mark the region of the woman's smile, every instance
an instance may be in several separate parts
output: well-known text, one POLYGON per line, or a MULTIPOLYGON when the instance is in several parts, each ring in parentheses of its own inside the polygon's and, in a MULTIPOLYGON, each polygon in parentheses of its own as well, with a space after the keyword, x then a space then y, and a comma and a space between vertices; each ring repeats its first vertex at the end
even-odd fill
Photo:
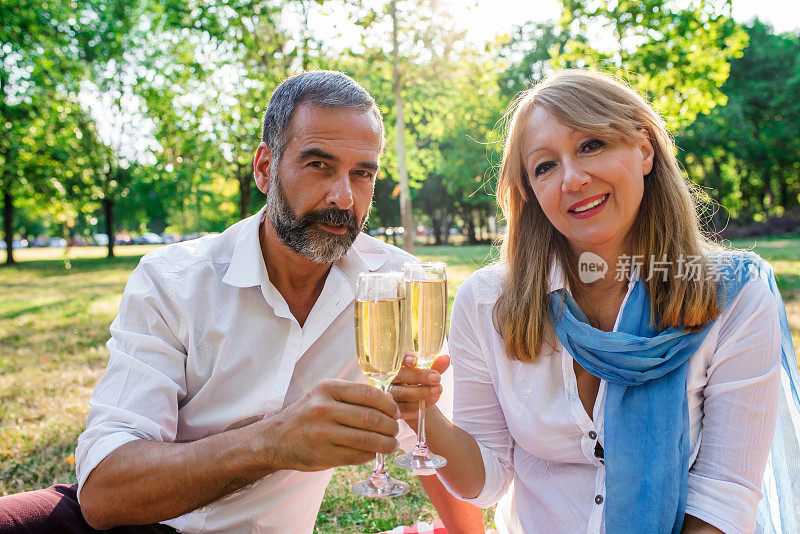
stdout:
POLYGON ((581 219, 591 217, 601 211, 605 206, 610 196, 610 193, 600 195, 596 195, 574 204, 568 210, 571 216, 581 219))

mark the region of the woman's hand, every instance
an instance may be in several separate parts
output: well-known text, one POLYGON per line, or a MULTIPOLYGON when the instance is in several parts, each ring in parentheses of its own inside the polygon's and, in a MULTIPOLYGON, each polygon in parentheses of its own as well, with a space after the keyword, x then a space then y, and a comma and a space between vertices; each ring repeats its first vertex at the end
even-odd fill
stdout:
POLYGON ((436 358, 430 369, 421 369, 416 367, 416 357, 412 354, 406 354, 402 367, 389 389, 390 393, 400 409, 401 416, 412 428, 416 429, 418 415, 419 403, 423 399, 428 407, 433 406, 439 399, 442 393, 441 374, 450 366, 450 359, 448 355, 442 355, 436 358))
POLYGON ((465 498, 474 498, 480 494, 485 482, 484 464, 478 444, 468 433, 454 425, 434 405, 442 395, 441 375, 450 365, 450 355, 440 355, 434 362, 430 369, 420 369, 416 367, 416 359, 413 354, 406 354, 402 367, 391 386, 389 391, 399 408, 403 419, 416 431, 418 415, 419 401, 423 399, 428 407, 426 414, 426 436, 429 449, 434 453, 445 457, 449 461, 445 467, 436 470, 447 481, 451 488, 465 498))

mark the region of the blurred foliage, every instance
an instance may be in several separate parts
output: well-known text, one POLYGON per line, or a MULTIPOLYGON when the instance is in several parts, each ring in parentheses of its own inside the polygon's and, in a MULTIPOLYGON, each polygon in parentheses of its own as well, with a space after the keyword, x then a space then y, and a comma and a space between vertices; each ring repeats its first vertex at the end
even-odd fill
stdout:
POLYGON ((587 39, 569 39, 563 47, 550 50, 553 55, 553 64, 560 67, 587 66, 614 73, 628 81, 631 86, 649 95, 654 103, 664 114, 670 128, 675 130, 692 123, 698 113, 706 113, 716 106, 725 104, 726 99, 720 88, 728 77, 730 60, 739 56, 747 43, 747 33, 731 18, 732 0, 693 0, 686 2, 671 0, 620 0, 613 2, 598 0, 565 0, 560 26, 573 34, 586 35, 598 30, 611 44, 606 49, 596 49, 587 39))
POLYGON ((714 227, 721 229, 730 219, 735 222, 757 221, 797 210, 800 198, 800 103, 796 97, 800 90, 800 36, 793 34, 774 35, 769 27, 755 20, 746 29, 750 43, 742 55, 731 62, 730 75, 721 88, 728 102, 698 116, 693 124, 677 132, 676 139, 684 166, 693 180, 706 188, 709 197, 719 205, 715 207, 714 227))
POLYGON ((617 0, 566 0, 559 22, 525 22, 488 43, 471 43, 446 5, 434 0, 398 0, 398 60, 393 60, 389 2, 377 0, 81 0, 62 2, 0 1, 0 106, 3 134, 0 138, 0 183, 6 236, 85 236, 97 233, 165 231, 184 234, 220 230, 263 206, 263 196, 252 184, 252 156, 260 139, 260 120, 272 90, 282 79, 305 69, 328 68, 346 71, 371 91, 385 117, 386 143, 369 228, 399 226, 395 71, 399 76, 410 191, 418 224, 430 228, 437 243, 446 243, 451 226, 462 230, 471 242, 481 241, 497 215, 493 195, 501 148, 504 111, 514 96, 558 67, 591 67, 618 74, 649 97, 673 128, 686 174, 707 192, 711 228, 768 220, 798 211, 800 188, 800 108, 795 97, 800 87, 800 38, 797 33, 776 34, 758 20, 743 26, 730 19, 731 1, 617 0), (316 29, 326 13, 343 12, 355 25, 328 31, 326 41, 316 29), (344 49, 336 43, 341 37, 354 45, 344 49))

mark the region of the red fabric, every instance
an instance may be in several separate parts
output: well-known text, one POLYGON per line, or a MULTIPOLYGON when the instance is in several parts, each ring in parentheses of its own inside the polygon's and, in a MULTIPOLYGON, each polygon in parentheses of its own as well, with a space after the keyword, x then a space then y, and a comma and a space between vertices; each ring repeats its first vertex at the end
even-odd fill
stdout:
POLYGON ((447 530, 441 520, 436 520, 433 525, 426 523, 416 523, 411 526, 400 526, 389 531, 385 531, 378 534, 447 534, 447 530))
POLYGON ((164 525, 152 525, 117 527, 103 531, 96 530, 89 526, 83 518, 77 498, 77 484, 73 485, 57 485, 44 489, 0 497, 0 534, 101 534, 158 534, 176 531, 164 525))

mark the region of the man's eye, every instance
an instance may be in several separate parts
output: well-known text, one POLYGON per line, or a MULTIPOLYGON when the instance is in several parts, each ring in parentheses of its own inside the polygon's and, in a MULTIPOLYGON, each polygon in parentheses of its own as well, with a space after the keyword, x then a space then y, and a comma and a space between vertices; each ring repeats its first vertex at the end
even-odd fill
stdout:
POLYGON ((372 179, 372 173, 368 171, 364 170, 356 170, 352 173, 359 177, 368 179, 372 179))
POLYGON ((555 162, 549 161, 538 164, 535 168, 534 173, 537 177, 547 172, 555 166, 555 162))
POLYGON ((604 147, 606 143, 598 139, 590 139, 583 144, 580 149, 582 153, 588 153, 593 152, 600 149, 604 147))
POLYGON ((327 167, 326 163, 322 161, 311 161, 309 164, 310 167, 322 169, 327 167))

